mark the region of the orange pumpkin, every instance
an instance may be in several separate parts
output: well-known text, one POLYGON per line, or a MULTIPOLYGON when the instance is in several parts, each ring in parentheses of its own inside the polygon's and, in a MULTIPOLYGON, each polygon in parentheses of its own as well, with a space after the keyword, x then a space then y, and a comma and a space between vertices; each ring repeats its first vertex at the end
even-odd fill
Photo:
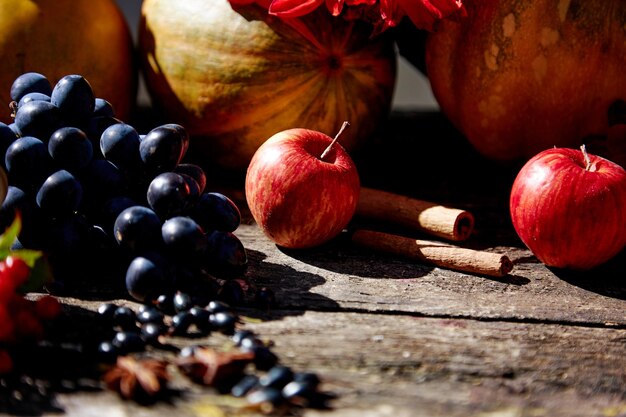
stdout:
POLYGON ((62 77, 69 74, 80 74, 89 81, 96 95, 106 99, 112 103, 119 118, 127 119, 135 99, 136 79, 133 44, 129 29, 124 17, 113 0, 0 0, 0 121, 7 123, 11 122, 9 115, 10 88, 14 80, 22 73, 32 71, 44 74, 53 85, 62 77))
POLYGON ((488 157, 499 160, 511 160, 530 157, 539 151, 554 146, 578 146, 587 136, 606 135, 608 128, 607 114, 609 106, 616 100, 626 98, 626 2, 622 0, 587 1, 581 0, 464 0, 469 17, 455 21, 444 21, 429 38, 426 47, 427 70, 434 94, 442 110, 478 150, 488 157))
POLYGON ((238 6, 235 11, 227 0, 188 0, 181 2, 166 0, 144 0, 139 45, 146 83, 154 104, 168 119, 184 125, 192 137, 190 152, 206 161, 236 170, 244 170, 257 148, 272 135, 282 130, 299 127, 317 130, 333 136, 345 120, 352 124, 340 141, 350 150, 368 138, 387 115, 390 108, 396 75, 396 56, 392 40, 385 36, 370 40, 371 29, 364 24, 347 22, 339 18, 333 18, 324 8, 297 21, 295 28, 256 6, 238 6))

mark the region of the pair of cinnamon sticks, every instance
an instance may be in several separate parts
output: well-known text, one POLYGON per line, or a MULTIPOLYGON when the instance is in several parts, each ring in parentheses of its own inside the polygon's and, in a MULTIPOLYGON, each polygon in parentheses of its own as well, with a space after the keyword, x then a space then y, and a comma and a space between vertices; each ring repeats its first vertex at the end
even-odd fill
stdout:
MULTIPOLYGON (((391 223, 414 230, 421 231, 449 241, 456 242, 467 240, 473 231, 474 217, 470 212, 392 193, 364 187, 362 187, 356 215, 364 218, 391 223)), ((511 272, 513 264, 507 256, 491 252, 475 250, 439 241, 415 239, 383 232, 359 229, 352 234, 352 241, 359 246, 373 250, 396 254, 447 269, 501 278, 511 272)))

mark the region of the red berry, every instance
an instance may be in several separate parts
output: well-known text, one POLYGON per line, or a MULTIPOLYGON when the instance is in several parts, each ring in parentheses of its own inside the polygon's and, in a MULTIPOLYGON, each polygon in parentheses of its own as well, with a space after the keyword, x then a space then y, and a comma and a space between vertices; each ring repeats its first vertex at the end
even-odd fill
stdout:
POLYGON ((12 341, 14 338, 14 322, 12 318, 9 314, 6 305, 0 303, 0 341, 5 342, 12 341))
POLYGON ((0 303, 5 304, 12 298, 15 293, 15 287, 12 281, 8 278, 7 274, 0 272, 0 303))
POLYGON ((13 363, 12 359, 8 353, 8 352, 4 350, 0 350, 0 374, 6 374, 12 371, 13 367, 13 363))
POLYGON ((35 306, 35 311, 38 317, 44 320, 49 320, 53 319, 58 316, 61 312, 61 305, 55 297, 49 296, 44 296, 36 301, 35 306))
POLYGON ((15 327, 15 331, 19 338, 24 338, 38 340, 42 339, 44 335, 44 329, 39 319, 32 310, 28 310, 24 309, 17 312, 14 316, 16 325, 15 327))
POLYGON ((20 258, 9 255, 4 261, 0 263, 0 274, 7 277, 14 285, 15 289, 16 288, 24 284, 28 279, 30 275, 30 268, 26 262, 20 258))

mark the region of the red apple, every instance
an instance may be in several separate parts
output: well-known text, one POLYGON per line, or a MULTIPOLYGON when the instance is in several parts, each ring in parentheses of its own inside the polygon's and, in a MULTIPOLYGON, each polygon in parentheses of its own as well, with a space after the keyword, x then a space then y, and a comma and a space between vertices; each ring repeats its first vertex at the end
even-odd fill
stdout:
POLYGON ((582 151, 566 148, 552 148, 539 153, 526 163, 515 178, 510 197, 510 212, 515 230, 523 242, 541 262, 552 267, 582 270, 591 269, 609 260, 626 246, 626 171, 620 166, 599 156, 588 154, 583 146, 582 151))
POLYGON ((308 248, 317 246, 337 236, 346 226, 354 214, 359 196, 360 182, 356 166, 346 150, 337 142, 327 135, 317 131, 300 128, 294 128, 277 133, 261 145, 254 155, 248 167, 245 183, 246 199, 252 215, 265 234, 278 245, 287 248, 308 248))

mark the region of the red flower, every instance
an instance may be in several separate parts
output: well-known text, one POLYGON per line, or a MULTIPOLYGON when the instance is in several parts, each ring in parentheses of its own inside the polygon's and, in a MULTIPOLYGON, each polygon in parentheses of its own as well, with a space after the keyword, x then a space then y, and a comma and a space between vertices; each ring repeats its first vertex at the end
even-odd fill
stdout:
POLYGON ((459 12, 463 13, 464 11, 461 0, 380 0, 380 5, 381 17, 387 26, 396 26, 405 15, 409 17, 415 26, 422 29, 433 30, 434 26, 437 21, 453 15, 459 12))
POLYGON ((269 14, 284 18, 296 18, 312 12, 324 4, 333 16, 338 16, 345 6, 350 7, 378 7, 382 29, 397 25, 404 16, 408 16, 417 28, 433 30, 436 21, 458 14, 465 14, 462 0, 229 0, 234 4, 257 4, 267 9, 269 14))
POLYGON ((325 2, 328 9, 334 17, 340 14, 345 0, 273 0, 269 8, 269 13, 284 18, 290 18, 299 17, 309 13, 315 10, 325 2))

